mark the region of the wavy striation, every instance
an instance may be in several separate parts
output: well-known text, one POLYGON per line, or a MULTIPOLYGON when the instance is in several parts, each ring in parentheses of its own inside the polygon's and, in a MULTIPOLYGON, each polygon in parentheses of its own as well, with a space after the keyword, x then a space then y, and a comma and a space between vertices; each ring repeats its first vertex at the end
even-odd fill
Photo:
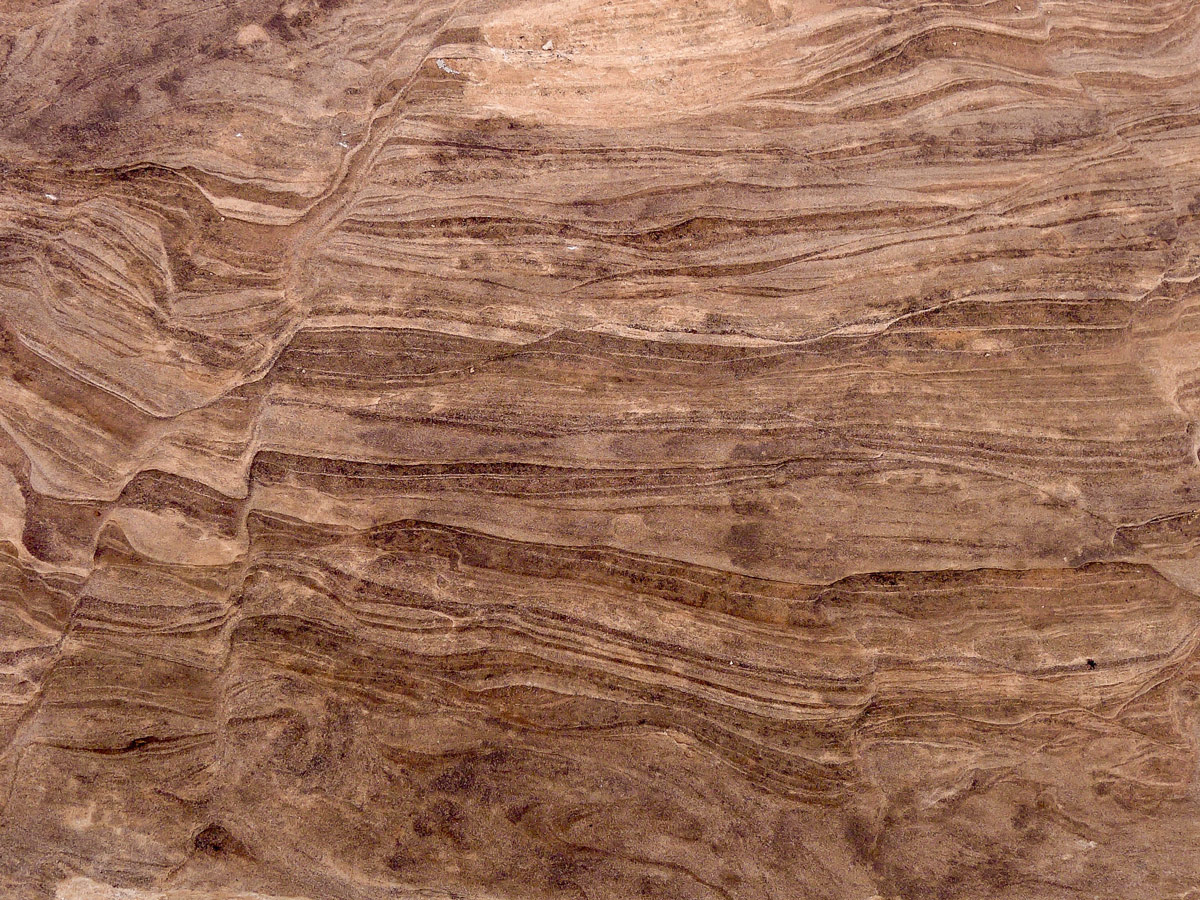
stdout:
POLYGON ((0 7, 0 895, 18 900, 415 900, 633 897, 685 899, 1194 898, 1200 889, 1200 176, 1200 8, 1188 0, 882 0, 668 0, 241 0, 148 4, 130 0, 25 0, 0 7))

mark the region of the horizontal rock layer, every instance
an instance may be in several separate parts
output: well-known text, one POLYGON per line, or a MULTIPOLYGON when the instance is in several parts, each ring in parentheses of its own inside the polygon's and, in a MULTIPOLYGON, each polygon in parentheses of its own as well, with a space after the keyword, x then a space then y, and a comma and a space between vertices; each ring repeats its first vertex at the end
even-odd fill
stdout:
POLYGON ((0 6, 0 896, 70 900, 690 898, 1192 898, 1200 892, 1200 10, 1191 0, 878 1, 478 0, 229 0, 223 3, 21 0, 0 6))

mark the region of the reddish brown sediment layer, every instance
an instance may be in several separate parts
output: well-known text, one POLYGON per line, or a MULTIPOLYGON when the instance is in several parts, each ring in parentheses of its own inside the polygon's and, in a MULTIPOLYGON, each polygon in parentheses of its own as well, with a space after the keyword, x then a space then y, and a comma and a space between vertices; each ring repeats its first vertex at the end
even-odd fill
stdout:
POLYGON ((14 0, 0 5, 0 898, 80 900, 523 900, 638 897, 688 900, 1195 899, 1200 893, 1200 6, 1190 0, 919 2, 599 0, 536 2, 14 0))

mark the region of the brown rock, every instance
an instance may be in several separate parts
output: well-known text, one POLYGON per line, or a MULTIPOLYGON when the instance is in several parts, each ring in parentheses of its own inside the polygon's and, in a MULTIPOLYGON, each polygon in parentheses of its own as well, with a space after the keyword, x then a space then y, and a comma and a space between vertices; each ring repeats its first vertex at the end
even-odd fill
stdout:
POLYGON ((230 0, 224 3, 49 0, 0 4, 0 899, 147 900, 664 898, 668 899, 1192 898, 1200 883, 1200 8, 1190 0, 993 2, 389 0, 230 0))

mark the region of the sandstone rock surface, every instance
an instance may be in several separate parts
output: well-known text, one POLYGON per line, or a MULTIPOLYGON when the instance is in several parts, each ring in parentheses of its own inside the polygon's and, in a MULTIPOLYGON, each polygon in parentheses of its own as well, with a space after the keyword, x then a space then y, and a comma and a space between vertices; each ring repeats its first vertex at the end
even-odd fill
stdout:
POLYGON ((240 0, 11 0, 0 5, 0 897, 18 900, 542 900, 1197 899, 1200 889, 1200 4, 1189 0, 240 0))

